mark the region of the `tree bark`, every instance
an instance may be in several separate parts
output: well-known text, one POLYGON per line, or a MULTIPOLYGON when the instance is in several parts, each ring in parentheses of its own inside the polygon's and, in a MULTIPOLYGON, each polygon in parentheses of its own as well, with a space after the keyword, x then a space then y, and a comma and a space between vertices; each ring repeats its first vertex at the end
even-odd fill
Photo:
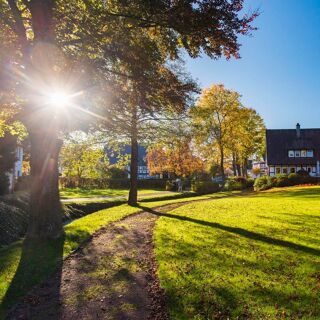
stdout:
POLYGON ((224 164, 224 150, 222 146, 220 148, 220 164, 221 176, 224 183, 225 180, 224 164))
POLYGON ((54 239, 63 236, 62 213, 59 197, 59 191, 58 180, 59 176, 58 167, 58 156, 63 142, 57 138, 57 135, 45 129, 35 130, 32 127, 29 131, 31 146, 31 174, 32 182, 30 200, 30 221, 27 236, 29 238, 54 239))
POLYGON ((233 151, 232 156, 232 160, 233 172, 234 176, 235 176, 239 175, 237 173, 236 156, 234 152, 233 151))
POLYGON ((131 151, 130 172, 130 188, 128 202, 129 205, 137 205, 137 200, 138 178, 138 155, 137 126, 137 114, 135 109, 132 116, 131 129, 131 151))

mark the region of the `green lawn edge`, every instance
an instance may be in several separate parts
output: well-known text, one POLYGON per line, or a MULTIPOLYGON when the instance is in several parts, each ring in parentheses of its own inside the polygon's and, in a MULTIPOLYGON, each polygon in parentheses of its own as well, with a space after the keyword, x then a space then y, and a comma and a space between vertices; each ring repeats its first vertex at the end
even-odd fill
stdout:
POLYGON ((160 199, 156 201, 150 201, 140 202, 141 206, 133 207, 126 204, 98 211, 78 219, 65 226, 65 235, 64 239, 38 243, 20 240, 6 247, 0 249, 0 318, 6 313, 8 309, 17 302, 19 298, 23 297, 33 286, 42 282, 62 264, 62 260, 67 257, 83 243, 89 239, 96 232, 103 227, 127 216, 141 211, 141 207, 152 208, 174 203, 185 202, 190 202, 205 199, 218 199, 239 194, 239 192, 221 192, 213 194, 198 196, 192 196, 188 195, 184 198, 180 196, 178 198, 160 199))
POLYGON ((280 188, 241 197, 229 197, 216 202, 205 201, 196 203, 190 203, 164 214, 157 220, 154 234, 156 259, 161 287, 165 289, 170 320, 198 319, 304 319, 313 320, 320 319, 320 230, 320 186, 313 187, 296 187, 280 188))

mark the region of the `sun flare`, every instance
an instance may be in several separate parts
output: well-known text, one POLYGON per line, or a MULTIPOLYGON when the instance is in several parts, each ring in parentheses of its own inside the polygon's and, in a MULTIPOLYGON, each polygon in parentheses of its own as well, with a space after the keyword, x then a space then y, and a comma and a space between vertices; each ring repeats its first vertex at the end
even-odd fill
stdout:
POLYGON ((62 91, 51 92, 47 97, 48 99, 48 104, 57 108, 66 107, 70 101, 70 95, 62 91))

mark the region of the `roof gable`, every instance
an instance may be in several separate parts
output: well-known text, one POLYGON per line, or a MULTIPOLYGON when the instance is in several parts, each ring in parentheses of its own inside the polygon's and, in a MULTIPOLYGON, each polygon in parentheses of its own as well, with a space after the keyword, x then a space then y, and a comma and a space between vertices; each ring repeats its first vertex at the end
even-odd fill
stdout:
POLYGON ((315 163, 319 159, 320 137, 320 129, 300 129, 300 137, 298 137, 296 129, 279 129, 275 130, 266 130, 267 154, 267 160, 268 164, 310 164, 315 163), (294 150, 296 149, 312 149, 314 152, 314 158, 288 158, 288 150, 294 150))

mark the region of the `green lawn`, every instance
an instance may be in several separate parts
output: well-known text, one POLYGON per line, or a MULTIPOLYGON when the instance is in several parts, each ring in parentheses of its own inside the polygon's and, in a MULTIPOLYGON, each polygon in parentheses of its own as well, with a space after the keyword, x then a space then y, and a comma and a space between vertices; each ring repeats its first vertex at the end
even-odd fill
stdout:
MULTIPOLYGON (((17 299, 25 294, 32 286, 41 282, 50 274, 61 266, 63 257, 66 257, 82 243, 90 238, 91 235, 102 227, 112 222, 120 219, 130 214, 140 211, 141 207, 132 207, 125 204, 96 212, 74 221, 65 227, 66 238, 58 242, 58 241, 45 242, 39 243, 19 241, 0 250, 0 318, 7 308, 17 301, 17 299)), ((225 197, 234 193, 218 193, 211 195, 155 201, 149 201, 141 202, 141 206, 150 208, 173 203, 203 199, 225 197)))
POLYGON ((257 194, 188 204, 162 216, 157 222, 155 233, 156 255, 159 265, 159 275, 161 283, 168 296, 168 303, 171 319, 320 319, 320 187, 293 187, 284 189, 276 189, 257 194))
MULTIPOLYGON (((66 188, 60 190, 60 196, 62 199, 79 198, 91 198, 98 197, 119 196, 127 196, 130 190, 126 189, 93 189, 71 188, 66 188)), ((138 195, 141 194, 150 194, 157 193, 162 191, 164 190, 146 189, 141 189, 138 191, 138 195)))

